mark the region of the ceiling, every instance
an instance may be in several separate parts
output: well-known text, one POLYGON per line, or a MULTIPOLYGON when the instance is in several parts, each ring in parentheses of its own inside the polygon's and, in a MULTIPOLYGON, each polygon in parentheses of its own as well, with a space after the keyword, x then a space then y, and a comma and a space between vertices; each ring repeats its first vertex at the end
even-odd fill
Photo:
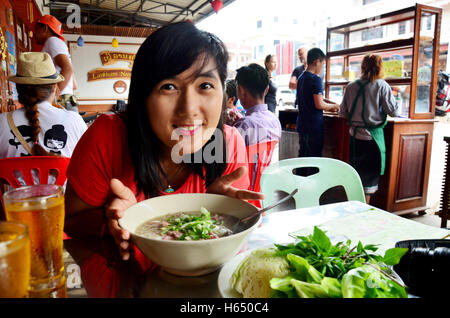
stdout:
MULTIPOLYGON (((215 13, 211 5, 212 0, 138 0, 62 0, 58 1, 50 0, 44 0, 44 5, 50 9, 50 13, 56 17, 62 22, 66 20, 74 11, 67 9, 71 3, 79 6, 81 10, 81 25, 100 25, 115 26, 138 27, 160 27, 172 23, 183 21, 188 19, 195 23, 215 13)), ((235 0, 222 0, 224 7, 235 0)))

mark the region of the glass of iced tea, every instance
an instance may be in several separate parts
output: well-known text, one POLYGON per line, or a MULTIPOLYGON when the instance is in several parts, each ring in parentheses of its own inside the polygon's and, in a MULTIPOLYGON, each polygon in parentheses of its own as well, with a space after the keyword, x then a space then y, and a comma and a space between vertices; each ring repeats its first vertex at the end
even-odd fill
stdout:
POLYGON ((15 222, 4 222, 0 222, 0 298, 21 298, 28 297, 28 292, 30 276, 30 244, 27 225, 15 222))
POLYGON ((31 271, 29 297, 67 297, 67 293, 65 284, 66 278, 64 273, 63 254, 64 199, 63 187, 56 185, 43 184, 17 188, 7 192, 3 195, 6 217, 8 221, 14 221, 27 224, 30 242, 31 271))

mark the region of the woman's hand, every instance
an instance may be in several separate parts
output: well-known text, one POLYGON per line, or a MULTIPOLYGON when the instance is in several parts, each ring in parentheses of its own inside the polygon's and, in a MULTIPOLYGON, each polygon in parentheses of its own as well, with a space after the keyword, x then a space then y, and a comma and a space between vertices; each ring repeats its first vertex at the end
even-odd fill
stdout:
POLYGON ((123 217, 124 211, 129 207, 137 203, 136 199, 132 191, 127 187, 118 179, 111 179, 110 186, 111 190, 115 197, 106 209, 107 225, 110 233, 113 237, 119 249, 119 251, 123 260, 128 260, 130 255, 128 248, 129 246, 130 233, 120 227, 118 220, 123 217))
POLYGON ((245 166, 241 166, 230 174, 222 176, 218 178, 208 187, 207 192, 208 193, 220 194, 243 200, 264 200, 264 196, 262 193, 239 189, 232 187, 231 184, 245 176, 247 173, 247 169, 245 166))

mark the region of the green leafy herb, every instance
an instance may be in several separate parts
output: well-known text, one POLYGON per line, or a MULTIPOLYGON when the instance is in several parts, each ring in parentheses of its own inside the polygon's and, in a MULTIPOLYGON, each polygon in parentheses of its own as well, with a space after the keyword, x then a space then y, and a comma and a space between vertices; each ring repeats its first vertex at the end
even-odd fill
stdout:
POLYGON ((277 255, 281 255, 285 256, 289 254, 294 254, 305 258, 307 262, 316 268, 319 272, 325 276, 341 279, 343 275, 351 269, 361 266, 365 262, 372 260, 377 261, 382 261, 382 257, 374 253, 377 249, 375 245, 364 245, 360 242, 355 246, 351 248, 351 241, 337 243, 333 245, 327 235, 319 227, 314 227, 313 234, 308 236, 297 236, 298 242, 287 245, 274 244, 278 249, 277 255))
POLYGON ((327 235, 316 226, 311 236, 298 236, 296 243, 285 245, 274 244, 278 250, 276 256, 285 256, 290 265, 291 274, 282 278, 274 278, 269 282, 272 289, 272 297, 285 297, 318 298, 329 297, 338 298, 343 297, 360 298, 364 297, 369 298, 403 298, 408 296, 404 288, 391 274, 390 266, 398 264, 401 258, 409 249, 396 248, 388 249, 383 257, 374 253, 378 250, 374 244, 363 245, 360 241, 353 247, 350 240, 333 245, 327 235))
POLYGON ((391 265, 391 266, 395 265, 399 263, 402 256, 406 254, 408 251, 408 249, 406 248, 391 248, 386 251, 384 256, 383 258, 383 262, 387 265, 391 265))
POLYGON ((218 228, 218 226, 223 224, 223 221, 218 221, 211 218, 211 214, 206 208, 202 207, 200 215, 181 213, 167 219, 166 222, 169 224, 161 228, 161 236, 169 232, 173 233, 174 232, 178 233, 177 240, 199 240, 212 238, 213 234, 215 234, 218 228))
POLYGON ((331 241, 330 240, 326 234, 317 227, 314 227, 314 230, 312 239, 316 244, 319 249, 321 249, 321 251, 325 253, 329 251, 332 245, 331 241))

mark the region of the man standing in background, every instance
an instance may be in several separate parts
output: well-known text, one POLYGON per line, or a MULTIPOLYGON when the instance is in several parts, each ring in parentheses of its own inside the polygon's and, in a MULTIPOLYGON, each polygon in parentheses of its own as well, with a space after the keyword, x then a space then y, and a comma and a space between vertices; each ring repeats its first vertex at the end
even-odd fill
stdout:
MULTIPOLYGON (((302 65, 299 66, 294 69, 291 76, 289 83, 289 88, 293 90, 296 90, 298 77, 304 72, 307 66, 306 60, 307 54, 307 48, 305 47, 300 47, 297 52, 299 60, 302 65)), ((298 103, 296 97, 295 103, 295 107, 298 108, 298 103)))
POLYGON ((58 104, 69 110, 72 110, 78 112, 78 104, 76 98, 73 93, 74 87, 74 73, 68 49, 63 36, 62 23, 53 16, 49 15, 45 15, 37 20, 35 30, 36 42, 41 45, 43 45, 41 52, 46 52, 51 56, 56 69, 64 77, 64 81, 58 83, 57 97, 58 104))
POLYGON ((289 88, 295 90, 297 86, 297 82, 298 78, 305 70, 307 66, 306 63, 307 52, 307 48, 305 47, 300 47, 297 52, 299 60, 302 65, 298 66, 293 70, 289 83, 289 88))

